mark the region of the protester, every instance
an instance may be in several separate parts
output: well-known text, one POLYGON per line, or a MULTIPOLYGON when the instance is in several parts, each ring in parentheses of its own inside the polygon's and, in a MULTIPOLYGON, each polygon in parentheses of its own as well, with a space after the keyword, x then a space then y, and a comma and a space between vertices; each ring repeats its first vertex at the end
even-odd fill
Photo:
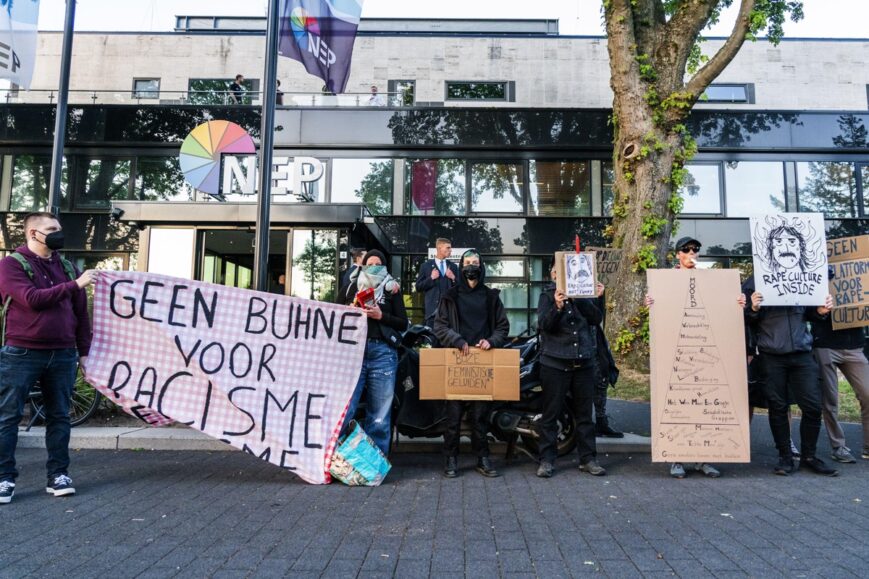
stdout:
MULTIPOLYGON (((679 239, 675 244, 677 262, 674 266, 674 269, 681 269, 688 270, 695 269, 697 264, 697 257, 702 246, 701 242, 690 236, 686 236, 679 239)), ((720 471, 709 463, 695 463, 692 465, 693 469, 711 478, 716 478, 720 476, 720 471)), ((675 478, 681 479, 685 477, 687 473, 683 463, 671 463, 670 471, 670 475, 675 478)), ((746 299, 744 295, 740 294, 737 299, 737 303, 740 308, 745 308, 746 303, 746 299)), ((650 308, 654 305, 654 301, 653 297, 647 294, 645 297, 645 305, 650 308)))
POLYGON ((860 403, 863 435, 862 458, 869 459, 869 364, 863 350, 866 345, 866 339, 863 328, 856 328, 833 330, 831 318, 811 323, 813 339, 813 355, 819 367, 821 382, 822 413, 832 448, 832 459, 841 463, 855 463, 856 461, 846 444, 844 432, 838 420, 839 392, 838 370, 842 372, 855 393, 860 403))
POLYGON ((229 95, 233 104, 243 104, 243 100, 245 95, 246 90, 243 85, 244 81, 244 76, 241 74, 237 74, 234 81, 229 86, 229 95))
POLYGON ((351 276, 350 283, 339 291, 342 303, 355 305, 363 309, 367 317, 368 332, 366 346, 359 379, 346 413, 345 427, 353 417, 364 389, 367 403, 365 416, 362 427, 386 456, 389 451, 391 432, 391 412, 398 359, 396 349, 400 342, 402 332, 407 329, 408 321, 404 303, 398 282, 390 276, 385 265, 386 257, 379 250, 370 250, 365 255, 361 267, 356 269, 351 276), (356 298, 358 291, 374 289, 374 305, 359 304, 356 298))
POLYGON ((452 249, 450 240, 445 238, 437 238, 436 243, 436 257, 426 261, 421 266, 415 285, 417 291, 424 292, 424 320, 426 325, 432 327, 441 297, 455 286, 459 273, 459 266, 449 260, 452 249))
POLYGON ((346 270, 341 279, 341 287, 345 286, 350 283, 350 279, 354 273, 361 265, 366 252, 365 249, 359 248, 354 248, 350 250, 352 262, 351 266, 346 270))
MULTIPOLYGON (((597 463, 593 404, 598 378, 597 353, 597 326, 602 320, 602 313, 597 299, 570 299, 552 283, 545 287, 539 298, 537 314, 541 348, 540 361, 541 367, 540 374, 543 387, 542 416, 540 423, 539 466, 537 470, 537 477, 547 478, 552 477, 557 451, 558 418, 562 415, 568 391, 572 396, 577 436, 577 447, 580 461, 579 470, 595 476, 605 476, 606 470, 597 463)), ((604 287, 597 283, 597 298, 603 295, 604 287)), ((553 262, 550 271, 554 278, 555 266, 553 262)))
POLYGON ((755 290, 753 275, 743 285, 746 297, 750 297, 751 305, 745 312, 746 319, 756 333, 768 410, 768 419, 779 456, 778 462, 774 469, 774 474, 787 476, 794 471, 794 456, 792 448, 788 418, 789 396, 792 395, 802 412, 800 427, 801 443, 800 466, 822 475, 836 476, 839 472, 816 457, 816 449, 821 423, 821 410, 818 366, 812 355, 812 337, 806 325, 806 321, 821 322, 827 317, 832 306, 832 296, 827 296, 825 305, 817 307, 791 306, 763 306, 763 295, 755 290))
POLYGON ((386 106, 386 103, 382 96, 383 95, 378 94, 378 88, 375 84, 370 87, 370 95, 369 99, 367 103, 368 106, 377 106, 379 107, 386 106))
POLYGON ((92 284, 98 275, 93 271, 80 272, 57 252, 64 246, 64 235, 58 219, 50 213, 31 213, 24 217, 25 244, 0 261, 0 296, 8 308, 5 321, 5 341, 0 353, 0 504, 12 501, 17 474, 15 459, 19 425, 28 393, 38 381, 43 395, 46 429, 45 439, 48 456, 46 492, 55 496, 64 496, 76 493, 69 474, 70 404, 79 362, 84 368, 91 341, 91 327, 87 309, 87 297, 84 288, 92 284))
MULTIPOLYGON (((509 322, 498 290, 485 286, 485 269, 476 250, 467 250, 462 256, 460 273, 457 284, 449 289, 441 298, 434 321, 434 332, 442 347, 458 348, 468 355, 472 346, 484 350, 501 347, 506 343, 509 331, 509 322)), ((478 458, 476 469, 480 474, 489 477, 500 476, 490 462, 487 436, 490 404, 482 401, 465 402, 452 400, 446 402, 446 431, 444 435, 445 477, 452 478, 458 476, 458 458, 462 416, 466 406, 470 415, 472 448, 478 458)))
POLYGON ((284 92, 280 90, 281 85, 281 81, 276 79, 276 106, 284 106, 284 92))

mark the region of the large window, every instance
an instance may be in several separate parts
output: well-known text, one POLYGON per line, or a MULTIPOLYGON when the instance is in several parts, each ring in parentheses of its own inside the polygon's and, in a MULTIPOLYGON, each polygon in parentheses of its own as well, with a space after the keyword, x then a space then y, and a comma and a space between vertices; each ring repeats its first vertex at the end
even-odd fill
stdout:
POLYGON ((178 156, 170 157, 138 157, 136 165, 136 177, 134 185, 134 198, 149 201, 193 201, 193 189, 186 183, 180 169, 178 156))
POLYGON ((75 155, 73 163, 74 169, 73 191, 74 207, 79 208, 106 208, 110 206, 110 201, 114 199, 128 199, 130 194, 131 158, 95 158, 75 155))
POLYGON ((51 170, 51 159, 49 155, 18 155, 13 158, 12 168, 13 174, 10 207, 10 211, 21 212, 42 211, 46 209, 48 200, 48 192, 51 170))
POLYGON ((591 216, 591 192, 590 163, 586 161, 530 161, 530 197, 529 214, 541 216, 591 216))
MULTIPOLYGON (((235 79, 188 79, 188 103, 193 104, 235 104, 229 88, 235 79)), ((241 83, 246 92, 240 104, 249 104, 258 99, 259 79, 246 79, 241 83)))
POLYGON ((363 159, 332 159, 331 199, 332 203, 363 203, 368 207, 372 214, 381 215, 389 215, 392 211, 393 169, 393 160, 363 159))
POLYGON ((729 161, 724 163, 727 217, 746 217, 757 214, 782 212, 786 210, 783 162, 761 162, 729 161))
POLYGON ((160 79, 133 79, 133 86, 132 97, 135 99, 158 99, 160 95, 160 79))
POLYGON ((506 82, 472 82, 446 81, 446 100, 486 100, 509 101, 515 100, 513 96, 512 83, 506 82))
POLYGON ((612 162, 601 162, 602 184, 601 199, 603 216, 612 216, 612 212, 614 203, 614 188, 615 176, 614 167, 612 162))
POLYGON ((471 211, 477 213, 490 213, 499 212, 522 213, 524 208, 522 185, 522 165, 518 163, 473 163, 471 167, 471 211))
POLYGON ((754 86, 751 84, 713 84, 708 87, 704 93, 705 99, 700 102, 721 103, 754 103, 754 86))
MULTIPOLYGON (((799 211, 804 212, 821 212, 828 218, 845 218, 858 216, 858 202, 856 177, 853 164, 846 162, 797 162, 796 166, 797 172, 797 184, 799 211)), ((864 179, 864 192, 868 184, 864 179)))
POLYGON ((406 210, 409 215, 462 215, 466 213, 465 161, 457 159, 440 160, 428 159, 408 161, 406 175, 406 210))
POLYGON ((721 214, 720 163, 710 164, 690 164, 686 167, 688 171, 681 192, 684 202, 682 214, 721 214))
POLYGON ((389 104, 392 106, 413 106, 415 102, 415 80, 388 80, 389 104))

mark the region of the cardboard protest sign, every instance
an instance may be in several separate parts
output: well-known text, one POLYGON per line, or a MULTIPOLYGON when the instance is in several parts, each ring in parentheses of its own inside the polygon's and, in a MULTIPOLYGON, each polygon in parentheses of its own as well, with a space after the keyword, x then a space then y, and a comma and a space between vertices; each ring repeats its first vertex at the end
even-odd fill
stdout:
POLYGON ((87 380, 112 401, 151 424, 159 426, 178 421, 299 475, 310 483, 328 483, 330 462, 345 412, 359 376, 366 341, 367 323, 360 310, 338 305, 216 285, 155 274, 132 272, 102 272, 96 284, 94 304, 94 337, 86 369, 87 380))
POLYGON ((750 444, 748 418, 747 366, 744 350, 744 321, 737 299, 740 294, 739 273, 735 270, 676 270, 647 270, 648 292, 655 300, 650 309, 652 456, 653 462, 750 462, 750 444))
POLYGON ((823 215, 818 213, 783 213, 750 217, 755 287, 764 297, 763 306, 795 305, 799 306, 824 305, 828 289, 827 268, 827 251, 823 215))
POLYGON ((596 257, 596 279, 605 285, 608 289, 614 281, 622 255, 623 250, 621 249, 587 246, 587 250, 595 253, 596 257))
POLYGON ((460 349, 436 348, 420 349, 420 400, 519 400, 519 351, 515 349, 491 349, 486 351, 471 347, 470 355, 464 355, 460 349))
POLYGON ((830 278, 829 291, 834 301, 834 307, 831 313, 833 330, 869 326, 869 235, 828 240, 827 245, 830 278))
POLYGON ((562 291, 570 298, 596 298, 596 258, 594 252, 555 252, 556 274, 556 286, 558 290, 562 291))

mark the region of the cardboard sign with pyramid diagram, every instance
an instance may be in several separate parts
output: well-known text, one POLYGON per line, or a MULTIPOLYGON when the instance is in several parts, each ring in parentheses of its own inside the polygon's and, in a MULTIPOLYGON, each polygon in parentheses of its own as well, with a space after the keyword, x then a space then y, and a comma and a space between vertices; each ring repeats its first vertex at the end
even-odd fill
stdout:
POLYGON ((750 458, 748 422, 746 364, 744 352, 744 329, 741 310, 736 302, 740 292, 738 273, 734 271, 649 271, 649 293, 656 299, 651 309, 652 373, 653 462, 748 462, 750 458), (657 273, 665 274, 666 282, 657 273))

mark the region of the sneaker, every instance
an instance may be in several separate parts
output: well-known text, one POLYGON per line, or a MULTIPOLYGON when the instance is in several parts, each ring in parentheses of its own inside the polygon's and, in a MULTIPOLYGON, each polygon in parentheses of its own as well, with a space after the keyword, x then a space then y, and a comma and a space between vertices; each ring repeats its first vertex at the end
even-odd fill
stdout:
POLYGON ((694 470, 702 473, 706 476, 712 478, 717 478, 721 476, 721 472, 711 465, 707 463, 696 463, 694 466, 694 470))
POLYGON ((60 474, 48 479, 46 488, 46 492, 55 496, 66 496, 75 494, 75 490, 72 479, 67 474, 60 474))
POLYGON ((817 474, 834 477, 840 473, 835 469, 826 465, 822 460, 815 457, 805 457, 800 460, 800 466, 801 468, 805 467, 817 474))
POLYGON ((791 455, 795 458, 800 458, 801 455, 799 450, 795 445, 792 439, 790 442, 790 449, 791 455))
POLYGON ((867 460, 869 460, 869 446, 864 446, 862 452, 862 459, 867 460))
POLYGON ((6 480, 0 482, 0 504, 5 504, 10 503, 14 494, 15 484, 14 482, 6 480))
POLYGON ((446 458, 443 476, 447 478, 455 478, 458 476, 457 463, 457 457, 451 456, 446 458))
POLYGON ((683 479, 686 475, 686 471, 681 463, 673 463, 670 468, 670 476, 679 479, 683 479))
POLYGON ((541 461, 536 473, 536 476, 542 478, 551 478, 553 474, 554 468, 553 463, 545 461, 541 461))
POLYGON ((849 464, 852 463, 857 463, 855 458, 847 447, 839 447, 834 449, 831 455, 832 460, 837 462, 849 464))
POLYGON ((492 478, 499 477, 500 475, 497 470, 492 467, 489 457, 481 457, 478 461, 476 469, 481 475, 492 478))
POLYGON ((794 469, 794 462, 792 458, 788 457, 780 456, 777 464, 774 468, 774 474, 783 476, 787 476, 793 473, 794 469))
POLYGON ((582 472, 586 472, 594 476, 602 476, 606 475, 606 470, 602 467, 594 460, 591 460, 583 464, 580 464, 579 469, 582 472))

